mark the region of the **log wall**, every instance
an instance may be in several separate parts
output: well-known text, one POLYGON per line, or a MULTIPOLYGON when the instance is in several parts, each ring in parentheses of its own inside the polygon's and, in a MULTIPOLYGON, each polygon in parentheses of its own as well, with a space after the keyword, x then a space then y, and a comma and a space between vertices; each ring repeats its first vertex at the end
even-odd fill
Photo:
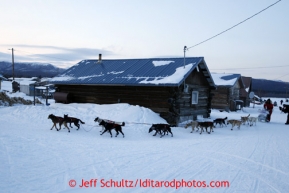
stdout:
POLYGON ((149 108, 155 112, 158 113, 171 124, 175 125, 187 119, 196 119, 199 114, 209 118, 210 114, 209 110, 211 107, 210 88, 208 82, 202 73, 195 70, 190 75, 185 82, 188 88, 186 93, 184 89, 184 84, 178 87, 150 86, 113 86, 91 85, 55 85, 57 88, 57 92, 61 92, 70 93, 72 102, 79 103, 111 104, 118 103, 125 103, 142 106, 149 108), (198 104, 192 104, 192 91, 199 91, 198 104))

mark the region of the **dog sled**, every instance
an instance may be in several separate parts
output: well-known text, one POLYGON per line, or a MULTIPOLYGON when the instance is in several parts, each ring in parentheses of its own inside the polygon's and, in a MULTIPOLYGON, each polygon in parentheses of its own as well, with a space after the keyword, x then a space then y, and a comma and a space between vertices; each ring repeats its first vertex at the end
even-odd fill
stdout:
POLYGON ((266 120, 266 118, 269 113, 266 109, 260 109, 257 111, 261 114, 258 115, 258 121, 261 122, 265 122, 266 120))

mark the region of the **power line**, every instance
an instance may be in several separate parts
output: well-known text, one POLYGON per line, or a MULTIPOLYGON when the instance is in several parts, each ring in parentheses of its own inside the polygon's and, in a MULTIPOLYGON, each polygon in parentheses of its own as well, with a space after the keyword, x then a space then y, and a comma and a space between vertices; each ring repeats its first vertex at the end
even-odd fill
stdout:
POLYGON ((289 65, 283 65, 281 66, 269 66, 263 67, 265 66, 259 67, 251 67, 237 68, 226 68, 214 69, 210 69, 213 70, 234 70, 249 69, 255 69, 266 68, 270 68, 285 67, 289 67, 289 65))
POLYGON ((187 49, 187 50, 191 48, 195 47, 212 39, 232 29, 243 23, 259 14, 264 11, 268 9, 281 1, 282 0, 278 0, 278 1, 272 4, 265 8, 253 15, 242 21, 227 29, 209 38, 205 40, 190 47, 185 48, 187 49))
POLYGON ((274 79, 278 79, 285 76, 289 75, 289 73, 285 73, 287 74, 280 76, 274 79))

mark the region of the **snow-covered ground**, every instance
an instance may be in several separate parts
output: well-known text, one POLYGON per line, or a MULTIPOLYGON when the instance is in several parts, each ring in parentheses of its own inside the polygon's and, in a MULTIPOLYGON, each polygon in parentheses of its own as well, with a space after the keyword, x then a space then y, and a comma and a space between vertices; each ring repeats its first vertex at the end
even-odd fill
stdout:
MULTIPOLYGON (((172 127, 173 137, 167 136, 161 138, 148 132, 151 123, 164 123, 164 120, 147 108, 125 104, 100 105, 94 104, 61 104, 50 101, 51 105, 47 106, 43 105, 30 106, 20 105, 9 107, 0 107, 0 172, 0 192, 127 192, 267 192, 289 192, 289 125, 285 125, 287 114, 281 113, 275 106, 270 123, 257 122, 256 126, 248 126, 242 125, 240 130, 235 128, 231 131, 231 125, 223 127, 217 126, 211 134, 203 133, 201 136, 198 132, 190 133, 190 129, 179 127, 172 127), (78 131, 74 127, 69 134, 67 129, 55 130, 50 130, 52 123, 48 117, 50 113, 61 116, 65 114, 79 118, 85 122, 78 131), (108 133, 100 135, 101 128, 93 121, 97 117, 126 122, 123 130, 125 137, 120 136, 111 138, 108 133)), ((211 120, 225 117, 238 119, 245 115, 257 116, 262 106, 255 104, 255 108, 251 107, 238 112, 221 112, 213 110, 211 116, 211 120)), ((277 101, 279 106, 281 99, 272 99, 277 101)), ((2 81, 2 90, 6 85, 2 81)))

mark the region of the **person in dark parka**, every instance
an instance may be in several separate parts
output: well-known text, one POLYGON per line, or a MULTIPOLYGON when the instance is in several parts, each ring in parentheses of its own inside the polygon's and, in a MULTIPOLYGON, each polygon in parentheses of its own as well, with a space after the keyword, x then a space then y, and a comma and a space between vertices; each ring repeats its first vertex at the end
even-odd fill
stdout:
POLYGON ((289 103, 287 102, 285 103, 283 103, 283 108, 280 106, 279 108, 282 112, 287 113, 287 120, 285 124, 288 125, 289 125, 289 103))

